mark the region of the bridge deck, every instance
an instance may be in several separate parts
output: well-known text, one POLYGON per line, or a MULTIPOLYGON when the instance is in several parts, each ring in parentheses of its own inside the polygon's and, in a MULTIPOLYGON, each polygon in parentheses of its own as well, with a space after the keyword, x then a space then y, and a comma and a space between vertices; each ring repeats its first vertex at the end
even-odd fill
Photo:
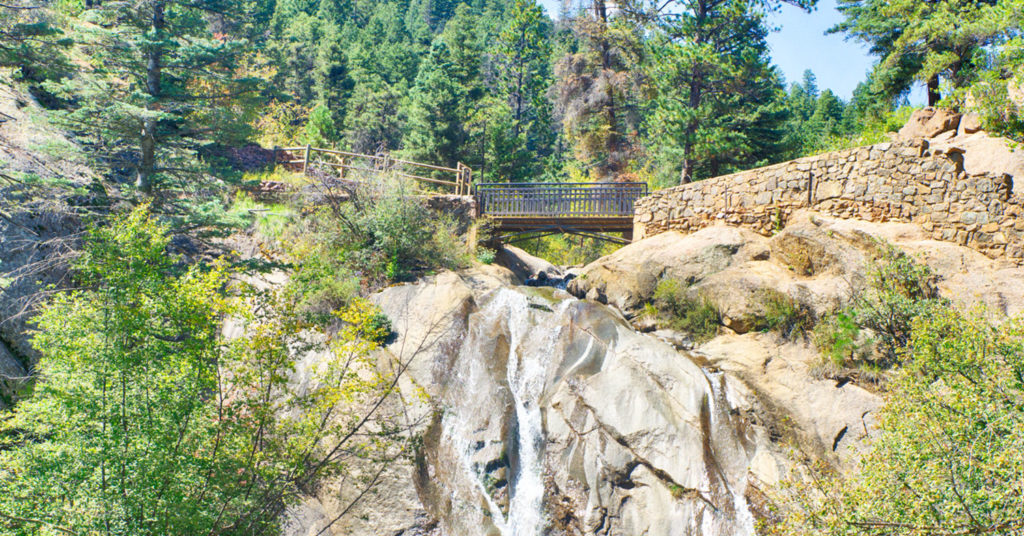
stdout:
POLYGON ((484 183, 475 185, 479 215, 491 217, 500 233, 517 233, 560 232, 605 238, 594 233, 620 233, 631 235, 635 201, 647 194, 647 184, 631 183, 484 183))

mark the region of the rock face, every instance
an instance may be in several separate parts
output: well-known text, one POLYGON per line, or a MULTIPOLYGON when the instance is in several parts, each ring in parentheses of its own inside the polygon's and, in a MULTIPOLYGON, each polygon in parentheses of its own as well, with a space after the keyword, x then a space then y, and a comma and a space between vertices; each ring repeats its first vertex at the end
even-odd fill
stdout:
POLYGON ((67 181, 84 188, 91 181, 91 171, 74 156, 78 149, 61 131, 33 118, 43 112, 31 95, 9 80, 10 73, 2 71, 0 76, 0 141, 0 268, 0 410, 6 405, 23 383, 20 379, 26 377, 38 358, 31 344, 29 317, 42 297, 40 291, 49 285, 62 286, 67 275, 66 262, 80 224, 59 196, 41 186, 34 189, 4 178, 28 176, 67 181), (60 147, 54 154, 37 149, 43 146, 60 147))
POLYGON ((914 111, 908 122, 899 132, 899 136, 903 138, 932 138, 949 131, 956 131, 961 119, 961 115, 946 109, 939 109, 931 107, 927 107, 914 111))
POLYGON ((1024 310, 1024 270, 1004 261, 993 260, 969 248, 933 239, 920 225, 903 223, 875 223, 826 217, 809 211, 800 211, 782 231, 770 238, 728 226, 713 226, 689 235, 666 233, 630 245, 587 266, 568 288, 576 296, 614 305, 629 315, 635 314, 643 304, 651 299, 657 281, 668 276, 689 283, 692 293, 706 296, 723 312, 727 324, 734 323, 736 331, 744 332, 741 317, 758 311, 757 295, 762 289, 769 288, 791 296, 815 314, 820 315, 834 308, 863 281, 865 265, 877 253, 881 238, 922 259, 938 277, 938 287, 942 295, 964 304, 981 301, 997 312, 1013 315, 1024 310))
MULTIPOLYGON (((790 446, 840 467, 852 467, 871 432, 879 397, 855 385, 815 377, 816 351, 804 343, 787 343, 767 334, 725 334, 691 352, 680 351, 652 334, 637 333, 617 309, 549 288, 521 287, 512 271, 495 265, 458 273, 444 273, 417 283, 391 287, 373 298, 393 321, 396 334, 384 361, 407 361, 410 367, 400 382, 407 417, 416 422, 423 444, 413 459, 392 465, 383 485, 325 534, 521 535, 754 534, 765 491, 793 473, 795 462, 788 457, 790 446)), ((767 284, 802 293, 822 309, 839 296, 827 292, 871 251, 869 230, 808 216, 775 240, 739 228, 710 228, 688 236, 668 232, 624 249, 585 268, 573 290, 631 312, 648 298, 660 277, 676 277, 733 304, 737 317, 754 304, 736 300, 767 284)), ((345 492, 341 486, 326 486, 291 515, 288 535, 317 534, 343 508, 345 492)), ((935 265, 950 274, 961 269, 947 251, 938 256, 935 265)), ((918 238, 906 229, 884 228, 885 234, 908 245, 918 238)), ((1006 272, 988 284, 999 287, 1020 274, 1006 272)), ((965 262, 994 262, 961 247, 973 256, 965 262)), ((992 265, 967 264, 992 274, 992 265)), ((1011 295, 1005 302, 1024 303, 1011 295)))
POLYGON ((560 291, 500 288, 476 299, 477 309, 467 317, 465 334, 434 402, 441 410, 425 433, 423 463, 417 470, 417 486, 427 512, 438 521, 443 535, 528 535, 550 530, 554 534, 754 534, 754 518, 747 501, 752 460, 758 457, 776 478, 786 463, 754 416, 764 412, 749 389, 727 374, 702 369, 688 356, 651 337, 636 333, 612 309, 572 299, 560 291))
POLYGON ((522 285, 529 280, 538 278, 539 274, 545 274, 545 279, 554 279, 563 277, 562 270, 546 260, 534 256, 519 248, 509 245, 505 245, 496 252, 495 263, 510 270, 522 285))

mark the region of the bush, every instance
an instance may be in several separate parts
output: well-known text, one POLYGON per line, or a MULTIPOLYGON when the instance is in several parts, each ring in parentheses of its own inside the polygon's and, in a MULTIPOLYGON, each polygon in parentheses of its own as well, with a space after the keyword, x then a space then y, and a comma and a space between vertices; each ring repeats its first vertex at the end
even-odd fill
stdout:
POLYGON ((688 286, 674 279, 663 279, 657 287, 653 297, 653 306, 657 310, 659 318, 663 320, 665 325, 671 329, 688 333, 698 342, 703 342, 714 337, 721 323, 721 314, 712 302, 703 297, 694 298, 690 297, 690 290, 688 286))
POLYGON ((259 292, 236 282, 225 262, 191 266, 169 253, 169 229, 152 219, 144 206, 87 235, 83 253, 75 262, 78 290, 57 295, 41 310, 33 343, 40 354, 38 381, 31 396, 0 421, 0 529, 2 534, 265 535, 280 534, 283 514, 326 477, 339 478, 355 497, 368 487, 350 467, 361 460, 393 460, 408 447, 399 422, 379 412, 398 378, 377 369, 376 341, 386 336, 387 324, 378 310, 363 299, 336 313, 340 326, 330 333, 297 320, 273 292, 259 292), (295 354, 297 349, 321 351, 315 364, 302 364, 295 354), (226 339, 222 319, 231 318, 239 336, 226 339), (296 370, 307 369, 310 381, 297 381, 296 370))
POLYGON ((291 231, 289 256, 295 260, 295 271, 289 290, 301 308, 309 313, 322 314, 338 308, 357 295, 373 292, 391 283, 407 280, 440 269, 457 269, 471 264, 470 247, 458 238, 453 222, 427 209, 419 198, 406 192, 402 183, 385 178, 367 177, 354 189, 341 192, 329 190, 325 185, 321 190, 327 202, 320 209, 303 220, 291 231))
POLYGON ((1024 527, 1024 368, 1024 318, 992 325, 983 310, 965 313, 940 305, 916 317, 907 350, 906 365, 891 375, 885 404, 879 413, 879 431, 873 432, 870 448, 862 460, 860 470, 847 473, 848 478, 811 468, 814 477, 805 483, 795 482, 791 493, 776 502, 786 508, 777 525, 766 527, 765 534, 800 536, 888 535, 1019 534, 1024 527))
POLYGON ((847 366, 863 363, 869 358, 873 341, 865 336, 852 314, 846 311, 841 311, 827 316, 815 326, 812 337, 815 344, 826 359, 835 366, 847 366))
POLYGON ((494 250, 487 248, 481 248, 483 247, 477 249, 477 260, 481 263, 486 265, 490 265, 494 262, 496 257, 496 253, 494 250))
POLYGON ((848 306, 828 317, 815 331, 815 340, 823 354, 837 365, 848 366, 860 366, 871 365, 887 369, 900 362, 901 355, 910 338, 914 320, 931 309, 944 303, 937 295, 932 281, 933 277, 928 267, 917 262, 891 245, 884 245, 878 258, 869 265, 865 287, 855 295, 848 306))
POLYGON ((763 315, 751 318, 755 330, 778 332, 782 336, 788 338, 798 334, 802 335, 814 324, 811 314, 808 310, 791 297, 774 289, 766 288, 759 291, 756 298, 763 310, 763 315))

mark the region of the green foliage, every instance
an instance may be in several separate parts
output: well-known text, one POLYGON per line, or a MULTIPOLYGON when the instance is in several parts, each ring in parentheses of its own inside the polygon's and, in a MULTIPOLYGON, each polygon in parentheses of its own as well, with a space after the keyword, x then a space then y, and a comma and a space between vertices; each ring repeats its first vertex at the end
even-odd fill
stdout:
POLYGON ((868 266, 864 288, 855 294, 848 305, 825 320, 815 331, 815 340, 823 354, 837 365, 850 366, 867 365, 884 369, 901 362, 902 352, 910 340, 912 324, 917 318, 944 303, 936 294, 929 268, 890 245, 883 245, 879 256, 868 266))
POLYGON ((863 332, 851 311, 841 311, 828 315, 814 327, 813 339, 817 347, 824 357, 833 365, 839 367, 857 366, 868 362, 872 346, 872 340, 863 332))
POLYGON ((1019 534, 1024 524, 1024 417, 1024 321, 1019 319, 992 325, 983 310, 965 313, 949 308, 936 308, 915 319, 906 362, 890 381, 885 405, 879 416, 880 430, 871 443, 871 451, 862 459, 861 468, 848 482, 836 475, 814 475, 818 485, 810 489, 796 489, 786 522, 772 528, 771 534, 818 535, 1019 534))
POLYGON ((557 265, 564 266, 584 265, 594 261, 617 250, 620 246, 612 243, 590 238, 578 237, 570 235, 551 235, 517 243, 516 245, 531 254, 545 259, 557 265))
POLYGON ((927 83, 929 90, 929 104, 937 105, 940 95, 940 81, 945 81, 953 90, 968 87, 986 66, 985 48, 999 46, 1019 31, 1022 6, 1020 0, 945 0, 930 2, 911 0, 840 0, 837 6, 846 19, 830 31, 847 33, 851 37, 869 45, 871 52, 881 58, 871 77, 874 92, 890 97, 905 94, 913 82, 927 83))
POLYGON ((476 257, 478 262, 487 265, 493 264, 495 260, 496 256, 496 252, 492 249, 482 247, 477 249, 477 253, 476 257))
MULTIPOLYGON (((768 30, 761 7, 770 6, 775 2, 750 2, 746 0, 719 0, 709 1, 676 0, 663 3, 668 6, 657 18, 657 33, 646 42, 645 55, 648 59, 645 72, 654 92, 646 122, 650 137, 659 141, 662 175, 681 166, 680 183, 719 175, 765 163, 782 152, 783 126, 787 115, 780 81, 770 62, 766 38, 768 30)), ((804 8, 815 2, 800 2, 804 8)))
POLYGON ((228 211, 227 221, 232 227, 241 228, 252 226, 264 236, 269 238, 278 239, 282 238, 288 227, 297 215, 295 210, 289 205, 282 203, 272 203, 266 204, 255 201, 247 194, 239 191, 228 211))
POLYGON ((765 331, 774 331, 787 338, 797 335, 802 335, 813 326, 813 319, 810 312, 795 299, 775 289, 767 288, 759 290, 756 301, 764 313, 752 317, 753 329, 765 331))
POLYGON ((71 42, 60 27, 58 13, 39 9, 37 3, 25 1, 14 0, 0 5, 0 67, 12 67, 16 69, 15 77, 35 84, 48 80, 58 79, 66 75, 72 70, 65 56, 65 52, 71 42))
POLYGON ((674 279, 663 279, 659 283, 653 296, 653 304, 658 314, 658 318, 663 321, 668 328, 690 334, 698 342, 703 342, 714 337, 721 323, 721 314, 712 302, 704 297, 693 298, 688 286, 674 279))
POLYGON ((197 157, 199 148, 210 143, 237 143, 247 138, 259 80, 242 75, 241 59, 249 44, 243 39, 216 34, 204 15, 208 13, 232 13, 230 4, 220 0, 176 3, 158 0, 137 5, 117 2, 99 2, 82 12, 75 27, 76 54, 83 56, 77 75, 44 86, 69 104, 62 120, 69 129, 81 133, 80 140, 90 147, 96 160, 117 178, 134 180, 138 189, 147 195, 163 188, 194 186, 205 166, 197 157))
POLYGON ((306 144, 316 147, 332 147, 338 138, 334 120, 330 111, 325 104, 321 103, 316 105, 310 113, 307 120, 304 133, 303 140, 306 144))
POLYGON ((91 231, 83 255, 76 261, 79 289, 56 297, 41 311, 34 343, 41 355, 36 389, 0 425, 0 534, 279 534, 282 513, 325 476, 338 476, 359 459, 393 456, 400 447, 394 425, 373 410, 389 394, 394 378, 377 372, 372 352, 388 330, 387 322, 365 301, 336 312, 332 334, 297 320, 275 296, 230 283, 233 276, 224 263, 187 266, 166 251, 170 242, 166 227, 153 220, 144 207, 91 231), (311 381, 298 386, 291 379, 300 365, 294 353, 321 349, 325 358, 313 365, 302 365, 311 381), (229 316, 241 336, 226 339, 221 321, 229 316))
POLYGON ((407 192, 399 179, 367 179, 353 193, 350 201, 330 201, 327 206, 299 221, 287 233, 287 255, 294 259, 295 271, 289 284, 289 296, 300 311, 320 317, 390 283, 405 280, 439 269, 454 269, 467 266, 471 263, 470 245, 461 243, 453 223, 426 208, 422 199, 407 192))
POLYGON ((983 118, 985 128, 992 133, 1009 137, 1017 141, 1024 141, 1024 105, 1019 98, 1011 98, 1011 88, 1024 88, 1024 38, 1017 37, 1005 43, 991 59, 991 67, 981 73, 977 82, 971 86, 969 92, 971 102, 970 111, 978 112, 983 118))

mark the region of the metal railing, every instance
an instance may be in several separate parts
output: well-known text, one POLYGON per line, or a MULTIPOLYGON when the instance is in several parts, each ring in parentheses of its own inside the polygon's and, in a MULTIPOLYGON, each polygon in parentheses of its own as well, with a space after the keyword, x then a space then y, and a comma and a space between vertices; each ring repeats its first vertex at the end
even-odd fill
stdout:
POLYGON ((565 217, 574 218, 633 217, 635 201, 648 194, 647 184, 634 183, 482 183, 475 185, 475 194, 480 214, 497 217, 548 217, 552 218, 565 217))

